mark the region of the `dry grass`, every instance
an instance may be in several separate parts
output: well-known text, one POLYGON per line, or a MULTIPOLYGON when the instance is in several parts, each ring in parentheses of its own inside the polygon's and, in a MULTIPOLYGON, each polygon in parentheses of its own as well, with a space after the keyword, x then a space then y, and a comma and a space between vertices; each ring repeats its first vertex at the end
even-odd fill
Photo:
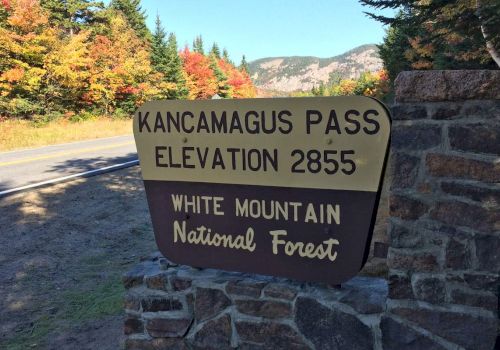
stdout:
POLYGON ((114 136, 123 135, 132 133, 132 121, 129 119, 119 119, 100 118, 78 122, 72 122, 65 120, 54 121, 42 126, 37 126, 31 122, 20 120, 12 120, 0 121, 0 152, 15 149, 48 145, 83 140, 114 136))

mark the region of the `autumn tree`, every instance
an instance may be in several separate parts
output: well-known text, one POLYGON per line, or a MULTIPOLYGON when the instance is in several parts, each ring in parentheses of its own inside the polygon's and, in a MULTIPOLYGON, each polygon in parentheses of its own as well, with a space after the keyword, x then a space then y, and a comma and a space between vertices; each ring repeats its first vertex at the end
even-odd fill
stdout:
POLYGON ((231 86, 232 98, 251 98, 256 96, 256 91, 255 87, 252 82, 248 73, 235 67, 234 65, 222 58, 219 62, 219 66, 224 73, 227 77, 227 83, 231 86))
POLYGON ((195 41, 197 52, 186 49, 179 53, 174 32, 167 35, 158 17, 154 34, 148 38, 145 25, 145 17, 138 0, 112 0, 110 7, 104 7, 96 0, 0 0, 0 116, 25 117, 45 121, 61 116, 80 118, 93 115, 117 115, 130 116, 138 106, 148 100, 159 98, 178 99, 188 98, 193 99, 210 98, 216 93, 227 98, 255 97, 255 89, 247 72, 236 68, 229 60, 227 50, 223 51, 222 59, 217 44, 213 45, 209 55, 203 54, 203 42, 200 35, 195 41))
POLYGON ((116 13, 110 24, 110 36, 99 35, 95 37, 90 49, 90 56, 92 63, 90 67, 89 90, 86 96, 86 100, 107 115, 117 108, 130 114, 139 105, 149 98, 154 96, 157 92, 152 89, 149 80, 151 76, 150 54, 146 43, 138 37, 125 18, 120 13, 116 13))
POLYGON ((47 15, 36 0, 16 0, 10 2, 7 17, 4 25, 0 26, 0 77, 0 114, 10 114, 18 116, 27 116, 38 113, 42 113, 44 109, 44 91, 46 87, 46 80, 47 70, 45 66, 46 53, 53 51, 58 39, 58 34, 56 30, 49 27, 47 15))
POLYGON ((57 111, 62 112, 68 110, 73 110, 81 108, 84 94, 89 85, 88 82, 90 75, 89 67, 91 63, 89 55, 89 31, 80 31, 79 33, 62 39, 55 42, 52 50, 48 52, 44 60, 44 66, 46 70, 44 98, 45 106, 45 114, 51 111, 57 111))
POLYGON ((218 92, 218 86, 217 79, 214 74, 214 73, 210 67, 210 59, 198 52, 190 51, 187 47, 181 52, 181 56, 183 63, 184 70, 186 74, 186 84, 189 90, 188 99, 209 99, 218 92))

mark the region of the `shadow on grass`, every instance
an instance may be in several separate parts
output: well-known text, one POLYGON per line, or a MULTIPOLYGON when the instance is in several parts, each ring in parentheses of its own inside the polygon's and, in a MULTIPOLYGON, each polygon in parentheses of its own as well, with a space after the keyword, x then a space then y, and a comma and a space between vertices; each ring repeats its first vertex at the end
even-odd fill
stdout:
MULTIPOLYGON (((121 274, 145 255, 156 249, 139 168, 135 166, 124 170, 0 198, 0 308, 0 349, 7 349, 114 349, 119 348, 122 330, 120 321, 122 298, 121 274), (115 317, 117 324, 102 321, 101 329, 96 324, 107 317, 115 317)), ((89 162, 68 161, 65 165, 85 170, 89 162)), ((115 163, 126 161, 127 156, 111 160, 115 163)))

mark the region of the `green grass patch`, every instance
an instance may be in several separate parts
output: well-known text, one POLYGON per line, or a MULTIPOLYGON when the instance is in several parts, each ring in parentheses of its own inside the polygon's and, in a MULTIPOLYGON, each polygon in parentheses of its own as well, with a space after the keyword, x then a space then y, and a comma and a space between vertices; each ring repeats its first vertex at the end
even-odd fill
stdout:
MULTIPOLYGON (((41 347, 41 343, 50 332, 56 328, 54 320, 52 317, 42 316, 34 322, 32 328, 24 330, 13 337, 7 340, 5 344, 5 349, 10 350, 15 350, 36 349, 41 347)), ((3 345, 0 342, 0 348, 4 349, 3 345)))
POLYGON ((124 289, 119 278, 113 277, 101 284, 97 284, 90 290, 69 291, 64 294, 64 302, 66 305, 64 312, 63 318, 69 321, 83 321, 93 319, 98 319, 107 316, 119 314, 122 310, 123 304, 123 297, 124 289))

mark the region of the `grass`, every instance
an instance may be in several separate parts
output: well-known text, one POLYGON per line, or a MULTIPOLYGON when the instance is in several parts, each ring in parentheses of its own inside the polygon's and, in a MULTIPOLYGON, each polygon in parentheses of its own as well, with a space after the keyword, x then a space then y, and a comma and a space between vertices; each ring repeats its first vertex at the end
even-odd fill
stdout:
POLYGON ((123 265, 115 261, 106 253, 81 256, 70 269, 64 273, 73 275, 78 279, 74 286, 60 292, 54 292, 54 285, 40 285, 40 271, 35 269, 26 270, 26 275, 22 280, 22 287, 29 289, 46 289, 46 293, 52 293, 51 298, 45 303, 40 304, 37 314, 34 318, 31 325, 17 332, 14 336, 4 340, 0 339, 0 349, 18 350, 43 348, 46 344, 47 337, 56 330, 63 331, 87 321, 97 320, 108 316, 121 315, 123 308, 123 302, 124 288, 121 281, 121 274, 123 270, 123 265), (96 281, 96 276, 104 271, 108 273, 106 277, 96 281), (55 312, 47 312, 49 305, 55 312))
POLYGON ((45 342, 47 335, 57 329, 62 329, 83 321, 98 319, 112 315, 117 315, 121 313, 123 305, 123 297, 124 289, 121 283, 119 276, 115 275, 105 282, 94 286, 93 288, 85 290, 76 289, 68 291, 63 294, 63 300, 59 303, 58 312, 54 315, 43 315, 34 321, 30 329, 26 329, 7 341, 5 345, 7 350, 22 350, 32 348, 38 348, 45 342))
POLYGON ((0 152, 16 149, 41 146, 69 142, 122 135, 128 134, 132 134, 132 123, 131 119, 120 119, 98 118, 77 122, 71 122, 67 120, 61 120, 53 121, 42 126, 38 126, 31 122, 23 120, 10 120, 0 121, 0 152))
MULTIPOLYGON (((87 256, 79 260, 78 264, 86 267, 80 271, 73 271, 80 279, 78 285, 52 297, 49 304, 56 310, 53 314, 49 314, 45 311, 33 321, 32 325, 19 332, 4 343, 0 342, 0 349, 20 350, 43 347, 49 334, 57 330, 63 330, 86 321, 101 319, 107 316, 119 315, 122 311, 124 290, 121 280, 121 271, 110 264, 109 257, 103 253, 99 255, 87 256), (110 275, 98 283, 92 280, 97 272, 111 268, 110 275)), ((32 275, 36 271, 31 271, 23 281, 26 287, 33 288, 39 281, 32 275)), ((40 305, 43 310, 46 305, 40 305)), ((53 288, 49 286, 45 288, 53 288)))
POLYGON ((124 290, 121 281, 117 276, 99 285, 97 285, 91 290, 81 290, 69 291, 65 293, 64 298, 68 307, 65 311, 64 320, 77 321, 97 319, 106 316, 120 314, 123 306, 123 296, 124 290))
POLYGON ((5 345, 5 349, 12 350, 23 350, 33 348, 39 348, 41 342, 51 331, 55 329, 54 322, 53 318, 47 316, 43 316, 33 322, 32 328, 30 330, 19 333, 14 337, 9 340, 5 345))

